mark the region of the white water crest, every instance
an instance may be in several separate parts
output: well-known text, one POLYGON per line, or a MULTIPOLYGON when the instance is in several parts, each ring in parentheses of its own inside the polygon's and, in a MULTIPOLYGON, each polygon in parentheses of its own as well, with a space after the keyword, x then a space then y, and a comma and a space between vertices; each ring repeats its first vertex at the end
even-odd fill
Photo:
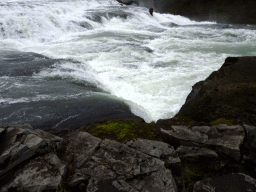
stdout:
MULTIPOLYGON (((70 59, 78 62, 61 62, 53 68, 46 68, 38 73, 34 73, 33 78, 47 79, 52 78, 68 79, 78 83, 89 83, 98 88, 125 101, 130 107, 133 113, 143 118, 148 122, 172 117, 178 112, 195 83, 206 78, 212 72, 220 68, 227 56, 248 56, 256 54, 256 39, 255 26, 237 25, 222 25, 211 22, 196 22, 184 17, 167 14, 154 13, 153 18, 146 8, 131 6, 123 6, 114 0, 0 0, 0 51, 8 50, 39 53, 54 59, 70 59)), ((19 98, 0 98, 1 103, 28 102, 25 97, 19 98)), ((36 99, 55 99, 45 95, 32 97, 36 99)), ((9 78, 3 77, 0 86, 5 85, 9 78)), ((68 96, 72 98, 72 93, 68 96)))

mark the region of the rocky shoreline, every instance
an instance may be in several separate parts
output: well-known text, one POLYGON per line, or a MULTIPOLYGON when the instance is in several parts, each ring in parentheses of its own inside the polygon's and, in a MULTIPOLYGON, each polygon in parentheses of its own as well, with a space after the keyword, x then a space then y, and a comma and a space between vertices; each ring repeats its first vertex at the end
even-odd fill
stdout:
POLYGON ((196 84, 179 113, 173 119, 161 120, 156 123, 149 124, 142 122, 120 121, 106 121, 88 126, 67 134, 63 133, 57 136, 39 129, 33 129, 30 125, 0 126, 0 192, 15 191, 27 191, 32 192, 45 191, 74 191, 103 192, 108 191, 115 192, 189 192, 256 191, 256 129, 255 125, 256 119, 255 111, 256 107, 255 96, 256 88, 256 57, 241 57, 239 58, 227 58, 224 64, 218 71, 214 72, 204 81, 196 84))

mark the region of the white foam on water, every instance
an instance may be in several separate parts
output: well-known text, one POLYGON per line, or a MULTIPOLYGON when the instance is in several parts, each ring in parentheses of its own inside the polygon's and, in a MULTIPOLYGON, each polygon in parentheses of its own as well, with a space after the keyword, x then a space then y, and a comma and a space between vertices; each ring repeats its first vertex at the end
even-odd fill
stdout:
MULTIPOLYGON (((143 118, 148 122, 172 117, 178 112, 195 83, 206 78, 211 72, 218 69, 222 64, 227 56, 256 55, 256 35, 255 30, 247 29, 223 28, 216 26, 214 22, 196 22, 184 17, 167 14, 154 13, 153 17, 148 13, 148 9, 134 6, 120 6, 115 0, 65 1, 45 1, 41 0, 31 1, 5 0, 0 3, 0 49, 10 49, 36 52, 54 58, 65 58, 79 61, 79 63, 69 62, 58 63, 54 68, 46 69, 32 77, 37 78, 52 78, 59 77, 65 79, 71 79, 75 81, 88 82, 125 101, 130 107, 133 113, 143 118), (180 26, 171 26, 172 22, 180 26)), ((37 97, 33 99, 52 99, 37 97)), ((19 100, 5 101, 2 102, 15 102, 19 100)))

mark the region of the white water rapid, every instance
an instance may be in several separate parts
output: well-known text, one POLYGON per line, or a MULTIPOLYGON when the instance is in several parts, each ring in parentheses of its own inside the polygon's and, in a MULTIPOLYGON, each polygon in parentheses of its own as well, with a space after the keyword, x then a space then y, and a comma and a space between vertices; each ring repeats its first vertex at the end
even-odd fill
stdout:
MULTIPOLYGON (((245 56, 256 55, 256 39, 255 26, 239 25, 223 25, 207 22, 195 22, 184 17, 157 13, 152 17, 146 8, 131 6, 123 6, 114 0, 0 0, 0 50, 3 59, 7 60, 4 55, 7 51, 32 52, 41 54, 52 59, 66 59, 64 62, 59 62, 52 67, 46 67, 28 77, 12 77, 7 74, 0 77, 0 105, 7 105, 41 100, 45 101, 60 98, 74 98, 81 97, 84 93, 71 86, 62 88, 51 80, 65 80, 83 85, 88 85, 99 90, 104 97, 116 97, 125 102, 134 114, 141 117, 147 122, 173 117, 179 110, 184 103, 187 96, 195 83, 206 78, 212 72, 220 68, 227 56, 245 56), (64 92, 55 91, 58 89, 64 92)), ((66 118, 73 118, 74 115, 66 118)))

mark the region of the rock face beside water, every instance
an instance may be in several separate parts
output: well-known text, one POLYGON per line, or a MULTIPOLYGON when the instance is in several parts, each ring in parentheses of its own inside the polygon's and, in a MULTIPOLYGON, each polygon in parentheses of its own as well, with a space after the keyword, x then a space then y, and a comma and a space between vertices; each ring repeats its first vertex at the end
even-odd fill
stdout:
MULTIPOLYGON (((109 191, 114 192, 185 192, 197 192, 256 191, 256 124, 254 111, 256 107, 255 97, 256 71, 256 57, 243 57, 241 58, 227 58, 224 64, 218 71, 214 72, 205 80, 195 85, 185 104, 180 111, 174 118, 166 120, 159 120, 156 125, 155 134, 150 134, 150 140, 137 138, 120 143, 106 138, 107 134, 100 130, 96 133, 101 139, 86 132, 92 130, 94 125, 88 126, 87 128, 70 133, 61 138, 38 129, 33 129, 30 125, 0 126, 0 192, 14 191, 39 192, 62 191, 70 192, 74 191, 101 192, 109 191)), ((124 122, 118 122, 123 126, 117 128, 127 130, 121 134, 129 134, 124 122)), ((137 126, 136 131, 142 130, 142 124, 131 124, 131 127, 137 126)), ((102 128, 107 130, 111 124, 107 122, 102 128)), ((117 138, 110 134, 111 138, 117 138)))
POLYGON ((256 24, 256 14, 254 10, 256 9, 256 2, 253 0, 242 1, 238 0, 224 0, 220 1, 212 0, 199 0, 195 1, 191 0, 132 0, 134 1, 122 0, 127 4, 127 2, 137 4, 148 8, 152 7, 156 11, 162 13, 169 13, 184 16, 194 20, 201 21, 215 21, 219 23, 223 23, 246 24, 256 24))
POLYGON ((174 121, 191 125, 196 124, 214 124, 216 120, 219 121, 227 120, 231 123, 236 124, 241 124, 256 125, 256 97, 255 99, 256 91, 256 57, 228 57, 223 65, 219 70, 212 73, 207 79, 196 86, 194 86, 192 91, 186 102, 172 121, 168 120, 159 121, 159 124, 166 125, 173 125, 174 121))

